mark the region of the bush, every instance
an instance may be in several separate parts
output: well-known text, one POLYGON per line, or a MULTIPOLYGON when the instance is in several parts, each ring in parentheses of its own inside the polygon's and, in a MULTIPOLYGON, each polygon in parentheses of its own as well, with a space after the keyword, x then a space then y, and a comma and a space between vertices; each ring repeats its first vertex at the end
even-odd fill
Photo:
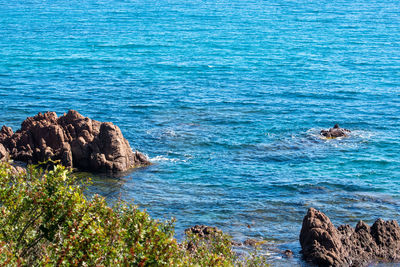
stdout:
POLYGON ((7 163, 0 163, 0 265, 47 266, 201 266, 210 265, 214 266, 251 265, 247 262, 240 261, 232 249, 229 237, 221 233, 211 238, 205 239, 191 235, 180 245, 174 237, 174 221, 160 222, 151 218, 145 211, 139 210, 137 206, 124 202, 120 202, 113 208, 109 207, 104 198, 96 195, 90 200, 83 193, 86 184, 78 184, 77 178, 67 169, 60 165, 55 165, 53 169, 48 172, 34 166, 29 166, 26 172, 18 173, 7 163), (195 245, 196 249, 188 250, 189 244, 195 245))

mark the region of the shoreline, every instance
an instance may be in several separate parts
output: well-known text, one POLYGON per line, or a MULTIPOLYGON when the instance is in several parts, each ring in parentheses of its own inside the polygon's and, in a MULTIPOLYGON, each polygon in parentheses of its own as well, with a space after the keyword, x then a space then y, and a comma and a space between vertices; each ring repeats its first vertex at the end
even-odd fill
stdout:
MULTIPOLYGON (((73 146, 75 141, 76 135, 78 136, 77 140, 84 137, 88 143, 82 142, 81 147, 83 144, 87 148, 81 148, 77 151, 85 150, 92 151, 91 138, 86 136, 90 133, 85 130, 82 131, 82 127, 90 129, 91 125, 95 125, 101 123, 82 116, 75 111, 71 111, 66 115, 59 118, 54 114, 49 112, 44 114, 39 113, 36 117, 28 117, 22 124, 22 130, 19 130, 14 134, 11 129, 4 126, 0 132, 1 158, 6 159, 12 156, 18 159, 25 159, 26 155, 31 155, 27 159, 28 162, 41 156, 46 155, 51 158, 54 156, 53 160, 57 160, 62 153, 57 152, 58 147, 68 147, 69 144, 63 142, 67 135, 74 137, 68 142, 73 146), (61 134, 49 135, 44 133, 54 131, 51 130, 59 124, 65 128, 61 134), (63 125, 65 120, 79 130, 75 131, 71 131, 68 126, 63 125), (39 135, 36 139, 40 139, 43 144, 39 146, 31 137, 39 135), (20 139, 25 140, 22 146, 20 139), (31 148, 34 148, 34 153, 31 148), (4 146, 6 149, 4 152, 4 146)), ((277 260, 299 264, 304 263, 302 254, 296 245, 292 248, 280 249, 282 247, 286 247, 294 242, 277 244, 269 242, 268 240, 256 239, 249 238, 240 242, 236 241, 232 243, 237 251, 249 251, 251 247, 259 246, 265 254, 273 254, 277 260)), ((117 181, 127 182, 127 177, 131 177, 148 172, 151 172, 152 168, 157 169, 157 164, 153 165, 147 164, 144 172, 132 172, 132 169, 119 172, 104 172, 105 177, 99 176, 92 172, 96 176, 98 176, 97 180, 107 179, 117 179, 117 181)), ((108 138, 105 143, 98 141, 95 145, 100 147, 107 146, 116 142, 127 144, 127 148, 131 151, 128 141, 121 135, 109 135, 113 138, 108 138)), ((342 136, 346 137, 350 131, 335 126, 327 131, 320 131, 328 135, 342 136)), ((66 162, 75 163, 79 162, 74 157, 80 157, 79 160, 88 160, 81 157, 80 153, 75 150, 71 149, 71 159, 66 162)), ((13 164, 16 173, 23 171, 21 162, 15 161, 13 164)), ((309 261, 318 262, 316 258, 307 253, 303 256, 309 261)), ((338 258, 345 258, 347 262, 352 262, 354 256, 338 256, 338 258)), ((113 156, 105 156, 101 153, 109 162, 110 166, 114 166, 112 160, 113 156)), ((372 257, 384 258, 389 256, 372 256, 368 254, 372 262, 375 258, 372 257)), ((304 252, 305 243, 301 241, 304 237, 299 239, 304 252)), ((110 124, 110 127, 120 132, 118 127, 110 124)), ((98 130, 91 130, 94 136, 98 135, 98 130)), ((140 159, 142 156, 137 151, 134 155, 140 159)), ((122 150, 126 150, 125 148, 115 147, 112 149, 122 150)), ((92 154, 87 154, 86 157, 92 157, 92 154)), ((54 166, 54 161, 51 161, 51 166, 54 166)), ((246 224, 248 228, 251 228, 250 224, 246 224)), ((320 259, 326 256, 319 256, 320 259)), ((88 169, 88 171, 93 171, 93 169, 88 169)), ((137 182, 134 178, 132 182, 137 182)), ((99 191, 94 188, 94 192, 99 191)), ((330 228, 334 229, 333 224, 330 228)), ((99 170, 105 170, 103 167, 99 170)), ((71 163, 69 167, 72 169, 71 163)), ((393 259, 397 261, 397 257, 393 259)), ((261 237, 263 235, 256 235, 261 237)), ((301 231, 304 232, 303 228, 301 231)))

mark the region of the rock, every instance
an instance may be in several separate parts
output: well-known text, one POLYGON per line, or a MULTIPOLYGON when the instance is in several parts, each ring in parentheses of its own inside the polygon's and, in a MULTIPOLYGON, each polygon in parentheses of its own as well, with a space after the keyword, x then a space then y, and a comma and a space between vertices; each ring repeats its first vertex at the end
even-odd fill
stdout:
POLYGON ((203 225, 196 225, 192 227, 185 229, 185 234, 188 235, 192 234, 196 235, 200 237, 209 237, 215 235, 215 233, 222 233, 222 231, 216 227, 214 227, 203 225))
POLYGON ((302 248, 302 252, 304 259, 320 266, 365 266, 372 262, 380 261, 387 262, 400 262, 400 227, 396 221, 384 221, 380 218, 370 227, 361 220, 354 229, 347 224, 335 228, 328 217, 323 213, 311 207, 304 218, 302 228, 300 234, 300 243, 302 248))
POLYGON ((22 175, 26 174, 27 168, 26 164, 22 162, 16 161, 12 161, 14 162, 10 162, 11 170, 12 168, 12 173, 17 175, 22 174, 22 175))
MULTIPOLYGON (((150 163, 146 156, 137 151, 133 152, 128 142, 123 136, 119 128, 110 122, 99 122, 83 116, 76 111, 71 110, 66 114, 58 118, 55 112, 40 113, 33 117, 28 117, 22 124, 20 129, 14 133, 9 127, 3 126, 0 132, 0 143, 6 150, 12 159, 29 163, 36 163, 50 159, 53 160, 60 160, 64 166, 76 168, 85 171, 116 173, 126 171, 132 168, 136 167, 149 165, 150 163)), ((0 158, 3 153, 0 146, 0 158)))
POLYGON ((7 161, 9 157, 9 154, 7 150, 3 145, 3 144, 0 143, 0 161, 7 161))
POLYGON ((265 241, 261 240, 254 239, 250 238, 251 239, 246 239, 243 243, 243 245, 247 246, 256 247, 265 243, 265 241))
POLYGON ((321 130, 320 134, 325 137, 329 139, 331 139, 341 137, 347 137, 348 135, 351 131, 347 129, 341 128, 340 128, 338 124, 335 124, 333 128, 331 128, 328 130, 321 130))
POLYGON ((294 257, 293 256, 293 252, 289 249, 286 250, 282 253, 288 258, 294 257))
POLYGON ((243 243, 233 240, 231 240, 231 245, 234 247, 242 247, 243 245, 243 243))
POLYGON ((192 227, 185 229, 185 233, 189 238, 189 240, 186 245, 185 249, 191 253, 195 253, 198 249, 198 247, 199 243, 192 239, 191 240, 191 236, 196 236, 203 240, 205 240, 213 238, 217 233, 221 233, 222 235, 222 231, 215 227, 208 226, 204 225, 196 225, 192 227))

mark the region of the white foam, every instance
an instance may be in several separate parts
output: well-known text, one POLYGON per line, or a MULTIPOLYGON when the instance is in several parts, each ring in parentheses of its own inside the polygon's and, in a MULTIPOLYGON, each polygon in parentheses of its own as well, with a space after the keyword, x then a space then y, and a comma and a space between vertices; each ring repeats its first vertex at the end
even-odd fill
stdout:
POLYGON ((160 155, 157 156, 152 158, 150 158, 151 163, 152 162, 160 162, 164 161, 175 162, 179 161, 179 159, 170 158, 160 155))
POLYGON ((175 137, 177 136, 177 133, 172 129, 167 129, 164 133, 164 135, 175 137))
POLYGON ((372 132, 360 130, 355 130, 351 132, 351 135, 355 137, 357 137, 363 139, 369 139, 374 136, 374 133, 372 132))

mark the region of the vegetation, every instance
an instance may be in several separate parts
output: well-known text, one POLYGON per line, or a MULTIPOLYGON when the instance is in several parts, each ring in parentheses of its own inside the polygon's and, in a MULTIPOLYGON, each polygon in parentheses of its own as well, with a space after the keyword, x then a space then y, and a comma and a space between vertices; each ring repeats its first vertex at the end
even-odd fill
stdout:
POLYGON ((174 221, 160 222, 151 218, 145 211, 139 210, 137 206, 124 202, 120 202, 112 208, 108 206, 104 198, 97 195, 89 200, 83 193, 85 186, 67 169, 60 165, 55 165, 52 170, 46 171, 36 166, 29 166, 26 172, 18 173, 7 163, 0 164, 0 265, 29 266, 222 266, 245 265, 256 266, 265 264, 265 258, 253 256, 245 259, 239 259, 232 249, 230 238, 221 232, 206 238, 200 238, 190 234, 180 245, 174 237, 174 221))

